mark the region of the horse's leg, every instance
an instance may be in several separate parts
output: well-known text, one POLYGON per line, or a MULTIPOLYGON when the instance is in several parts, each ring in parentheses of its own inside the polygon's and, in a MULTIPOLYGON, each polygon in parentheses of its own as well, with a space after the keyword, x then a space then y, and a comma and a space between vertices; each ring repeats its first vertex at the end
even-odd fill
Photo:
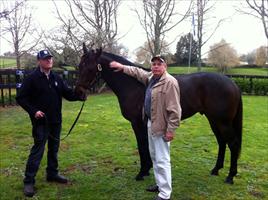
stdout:
POLYGON ((241 149, 242 137, 242 123, 243 117, 242 115, 243 109, 241 95, 240 98, 239 103, 237 108, 237 112, 231 124, 232 124, 230 128, 230 136, 228 139, 228 146, 231 152, 231 163, 229 173, 225 180, 226 183, 233 184, 233 178, 237 173, 237 163, 240 153, 241 149))
POLYGON ((233 178, 237 173, 237 162, 239 155, 239 145, 237 140, 236 139, 235 135, 235 131, 231 124, 231 122, 227 123, 223 123, 218 126, 220 131, 223 136, 225 141, 227 141, 227 143, 231 153, 231 159, 229 173, 225 180, 225 183, 232 184, 233 184, 233 178))
POLYGON ((140 166, 141 164, 140 172, 137 174, 136 179, 137 180, 141 180, 145 179, 142 177, 150 175, 149 174, 149 170, 151 169, 152 165, 152 163, 149 151, 148 138, 147 131, 147 127, 141 119, 139 119, 131 122, 133 130, 134 130, 138 146, 139 153, 140 157, 140 166))
POLYGON ((223 137, 222 137, 220 132, 216 124, 213 120, 209 120, 210 124, 211 127, 216 137, 218 144, 219 148, 218 149, 218 155, 216 163, 214 167, 211 171, 211 175, 216 175, 220 174, 218 172, 222 167, 223 169, 224 163, 225 154, 226 148, 226 142, 225 142, 223 137))
POLYGON ((225 180, 226 183, 233 184, 233 177, 236 176, 237 172, 237 163, 239 156, 239 150, 240 152, 236 139, 233 137, 232 136, 228 142, 228 146, 230 150, 231 154, 231 162, 230 166, 229 173, 225 180))

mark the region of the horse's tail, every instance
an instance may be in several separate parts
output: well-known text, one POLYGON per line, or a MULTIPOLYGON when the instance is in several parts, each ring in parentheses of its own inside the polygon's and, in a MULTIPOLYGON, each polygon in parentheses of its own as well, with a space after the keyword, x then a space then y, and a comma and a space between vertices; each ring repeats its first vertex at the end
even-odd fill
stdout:
POLYGON ((242 145, 242 132, 243 116, 243 110, 242 97, 240 93, 240 95, 239 104, 237 110, 234 120, 234 126, 233 126, 235 131, 236 139, 236 141, 238 145, 238 157, 240 156, 242 145))

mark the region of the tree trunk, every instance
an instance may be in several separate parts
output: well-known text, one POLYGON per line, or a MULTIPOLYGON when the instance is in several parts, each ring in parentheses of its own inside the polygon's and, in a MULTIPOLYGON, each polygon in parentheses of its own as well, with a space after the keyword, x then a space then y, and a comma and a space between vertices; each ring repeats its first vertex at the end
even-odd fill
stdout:
POLYGON ((16 31, 15 37, 16 39, 14 43, 14 50, 16 57, 16 61, 17 69, 20 69, 21 68, 20 57, 19 48, 19 44, 17 32, 16 31))

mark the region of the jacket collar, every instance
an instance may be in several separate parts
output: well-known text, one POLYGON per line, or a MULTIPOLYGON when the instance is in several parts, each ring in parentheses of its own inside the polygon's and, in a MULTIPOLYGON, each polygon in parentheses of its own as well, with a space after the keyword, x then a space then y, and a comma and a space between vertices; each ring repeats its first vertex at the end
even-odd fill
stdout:
MULTIPOLYGON (((40 77, 45 76, 46 78, 46 74, 43 72, 42 71, 39 65, 36 69, 37 72, 40 77)), ((49 79, 50 78, 54 76, 54 72, 53 74, 52 69, 49 73, 48 77, 49 75, 49 79)))
MULTIPOLYGON (((165 83, 166 82, 167 72, 165 71, 162 76, 161 76, 159 80, 153 87, 156 87, 165 83)), ((152 74, 149 79, 150 81, 152 79, 153 75, 154 74, 152 74)))

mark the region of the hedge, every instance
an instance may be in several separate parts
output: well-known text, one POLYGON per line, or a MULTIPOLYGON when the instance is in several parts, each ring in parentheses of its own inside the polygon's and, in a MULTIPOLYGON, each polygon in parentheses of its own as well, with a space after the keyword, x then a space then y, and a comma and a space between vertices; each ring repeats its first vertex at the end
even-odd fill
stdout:
POLYGON ((241 90, 243 94, 261 95, 268 95, 268 79, 262 78, 264 79, 256 78, 240 78, 231 77, 232 80, 238 85, 241 90))

